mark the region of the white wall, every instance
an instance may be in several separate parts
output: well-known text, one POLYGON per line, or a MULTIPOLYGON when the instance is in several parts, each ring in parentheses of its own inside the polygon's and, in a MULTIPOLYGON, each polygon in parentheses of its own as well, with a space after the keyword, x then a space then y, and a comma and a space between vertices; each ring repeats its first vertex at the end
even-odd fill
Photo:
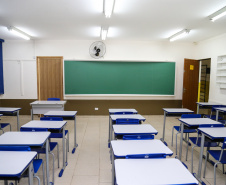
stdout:
MULTIPOLYGON (((73 41, 67 40, 61 41, 55 40, 21 41, 5 41, 3 44, 3 58, 4 72, 5 94, 0 97, 3 99, 37 99, 37 86, 36 67, 35 56, 62 56, 66 59, 93 60, 92 59, 89 54, 89 47, 95 41, 83 41, 85 40, 73 41)), ((168 96, 160 97, 162 96, 140 97, 130 97, 130 99, 174 99, 178 100, 182 99, 183 69, 184 58, 195 58, 194 50, 198 47, 191 43, 187 43, 173 42, 175 43, 166 42, 124 41, 106 41, 106 52, 105 56, 102 60, 149 61, 176 61, 176 81, 175 96, 172 97, 168 96)))
POLYGON ((217 61, 218 56, 226 55, 226 34, 220 36, 203 41, 198 43, 195 48, 195 57, 196 59, 200 59, 211 58, 211 67, 210 86, 209 101, 211 101, 226 104, 226 90, 224 89, 220 89, 218 84, 216 83, 217 61))

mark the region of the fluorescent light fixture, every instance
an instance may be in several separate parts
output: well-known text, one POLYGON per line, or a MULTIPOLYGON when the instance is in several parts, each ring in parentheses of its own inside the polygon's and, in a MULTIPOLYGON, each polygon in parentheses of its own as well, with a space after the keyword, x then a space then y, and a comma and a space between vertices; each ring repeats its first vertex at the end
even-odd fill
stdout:
POLYGON ((187 29, 185 29, 173 35, 169 38, 170 42, 172 42, 185 36, 191 31, 187 29))
POLYGON ((11 26, 11 27, 8 28, 9 31, 18 36, 24 38, 22 39, 30 40, 31 38, 32 37, 27 34, 16 28, 11 26))
POLYGON ((105 13, 106 18, 110 18, 114 8, 115 0, 104 0, 104 6, 103 4, 104 11, 104 15, 105 13))
POLYGON ((102 28, 101 31, 101 39, 104 40, 107 38, 108 28, 102 28))
POLYGON ((218 19, 226 15, 226 6, 216 12, 209 16, 210 20, 213 22, 218 19))

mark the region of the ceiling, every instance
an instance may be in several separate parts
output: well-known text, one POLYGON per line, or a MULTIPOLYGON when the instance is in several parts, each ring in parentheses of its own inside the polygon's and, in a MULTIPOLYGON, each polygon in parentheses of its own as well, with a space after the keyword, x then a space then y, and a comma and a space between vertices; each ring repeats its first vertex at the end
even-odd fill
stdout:
POLYGON ((96 40, 100 39, 100 26, 109 27, 108 36, 107 40, 162 41, 166 41, 172 35, 184 29, 191 29, 190 33, 187 37, 174 42, 197 42, 226 33, 226 16, 214 22, 209 21, 208 16, 220 9, 226 6, 226 0, 116 0, 114 11, 111 18, 105 18, 103 11, 103 0, 15 0, 0 0, 0 38, 7 40, 23 40, 9 32, 6 27, 13 26, 29 34, 36 40, 96 40))

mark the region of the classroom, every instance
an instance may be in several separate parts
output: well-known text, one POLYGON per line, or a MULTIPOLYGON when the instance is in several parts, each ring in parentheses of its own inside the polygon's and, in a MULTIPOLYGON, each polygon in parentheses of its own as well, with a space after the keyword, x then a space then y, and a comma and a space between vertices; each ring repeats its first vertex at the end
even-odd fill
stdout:
MULTIPOLYGON (((50 127, 45 126, 31 127, 45 136, 45 150, 39 155, 30 145, 24 153, 37 154, 44 164, 44 174, 39 168, 37 175, 40 179, 40 184, 47 183, 70 185, 89 185, 162 184, 191 184, 222 185, 226 183, 224 165, 218 164, 216 168, 216 179, 214 173, 214 163, 218 161, 211 155, 212 146, 217 143, 217 150, 224 150, 224 140, 226 136, 223 128, 226 123, 226 60, 226 0, 173 0, 169 1, 161 0, 90 0, 44 1, 14 0, 8 1, 0 0, 0 185, 15 182, 14 178, 8 179, 3 175, 5 168, 1 169, 1 157, 5 145, 4 135, 16 133, 29 134, 30 125, 36 122, 49 123, 50 127), (170 153, 160 157, 151 150, 146 157, 156 159, 138 159, 142 162, 136 165, 142 168, 142 176, 145 172, 143 161, 160 160, 170 159, 179 165, 183 164, 188 167, 174 173, 179 177, 184 169, 189 178, 179 178, 178 182, 170 181, 170 174, 166 175, 163 168, 168 168, 164 162, 156 164, 156 168, 160 170, 159 174, 168 178, 169 182, 142 177, 140 181, 138 175, 127 174, 120 165, 136 159, 124 159, 135 153, 121 157, 116 156, 116 140, 120 144, 124 140, 122 134, 117 134, 117 127, 123 119, 125 124, 136 126, 150 126, 155 132, 149 133, 145 127, 145 134, 151 137, 142 142, 156 142, 170 153), (224 137, 210 137, 205 131, 206 127, 215 127, 224 137), (209 150, 207 166, 204 179, 205 154, 209 150), (51 125, 54 121, 61 126, 56 134, 56 128, 51 125), (54 142, 56 147, 49 154, 47 150, 54 142), (197 132, 200 139, 199 144, 191 140, 197 137, 197 132), (55 111, 63 111, 61 115, 49 114, 55 111), (191 118, 200 120, 195 123, 190 123, 191 118), (49 98, 58 98, 53 101, 47 101, 49 98), (128 124, 125 120, 134 121, 128 124), (51 160, 54 153, 54 164, 51 160), (216 15, 221 18, 215 20, 216 15), (49 136, 44 135, 50 132, 49 136)), ((30 176, 32 165, 25 172, 30 178, 19 178, 19 184, 38 184, 37 179, 30 176)), ((159 170, 148 169, 153 174, 159 170)), ((30 162, 37 160, 34 156, 30 162)))

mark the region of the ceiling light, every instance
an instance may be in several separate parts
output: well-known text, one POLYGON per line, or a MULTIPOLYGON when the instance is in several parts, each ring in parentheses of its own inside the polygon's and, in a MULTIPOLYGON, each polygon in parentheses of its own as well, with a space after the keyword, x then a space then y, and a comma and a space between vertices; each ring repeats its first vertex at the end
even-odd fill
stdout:
POLYGON ((183 37, 187 35, 190 31, 191 30, 185 29, 173 35, 169 38, 170 42, 174 41, 183 37))
POLYGON ((213 22, 218 19, 224 16, 225 14, 226 16, 226 6, 216 12, 209 16, 210 20, 213 22))
POLYGON ((102 28, 101 31, 101 39, 104 40, 106 39, 108 31, 108 28, 102 28))
POLYGON ((106 18, 110 18, 114 8, 115 0, 104 0, 104 6, 103 4, 104 11, 104 15, 105 13, 106 18))
POLYGON ((14 34, 23 38, 27 40, 30 40, 31 38, 32 37, 27 34, 16 28, 11 26, 11 27, 8 28, 8 30, 14 34))

